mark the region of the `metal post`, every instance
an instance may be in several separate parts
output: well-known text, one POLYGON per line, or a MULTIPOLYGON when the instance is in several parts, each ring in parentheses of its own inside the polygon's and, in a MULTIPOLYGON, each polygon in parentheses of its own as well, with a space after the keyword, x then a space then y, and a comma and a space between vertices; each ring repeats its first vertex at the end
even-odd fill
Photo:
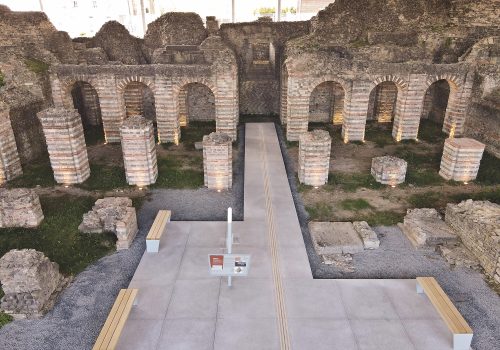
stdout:
POLYGON ((278 10, 277 17, 277 21, 280 22, 281 20, 281 10, 282 4, 281 0, 276 0, 278 1, 277 12, 278 10))
MULTIPOLYGON (((228 208, 227 221, 227 232, 226 243, 227 253, 230 254, 232 253, 232 246, 233 242, 232 231, 232 208, 230 207, 228 208)), ((232 285, 232 277, 228 275, 228 286, 231 287, 232 285)))
POLYGON ((232 0, 232 23, 235 23, 235 0, 232 0))

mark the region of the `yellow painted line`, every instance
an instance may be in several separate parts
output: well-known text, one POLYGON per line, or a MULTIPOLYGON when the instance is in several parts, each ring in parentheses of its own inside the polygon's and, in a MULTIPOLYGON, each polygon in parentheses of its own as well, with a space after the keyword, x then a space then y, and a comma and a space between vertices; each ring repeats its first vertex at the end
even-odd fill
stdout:
POLYGON ((275 304, 277 313, 278 327, 280 343, 280 348, 283 350, 290 350, 291 346, 289 337, 283 286, 282 282, 279 255, 278 244, 274 219, 274 212, 271 198, 269 173, 267 163, 267 153, 262 126, 259 124, 259 129, 261 140, 261 158, 263 166, 265 200, 266 212, 266 220, 268 228, 268 235, 271 254, 271 258, 275 297, 275 304))

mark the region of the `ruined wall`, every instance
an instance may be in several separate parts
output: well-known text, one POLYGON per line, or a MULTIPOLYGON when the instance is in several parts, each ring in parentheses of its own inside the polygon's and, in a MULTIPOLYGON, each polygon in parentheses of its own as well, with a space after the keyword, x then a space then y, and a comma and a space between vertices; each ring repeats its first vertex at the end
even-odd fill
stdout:
POLYGON ((200 84, 197 83, 188 85, 186 101, 188 121, 215 121, 215 97, 211 90, 207 86, 200 84))
POLYGON ((282 22, 278 23, 268 22, 254 22, 250 23, 221 24, 220 32, 223 39, 236 53, 238 59, 240 114, 279 114, 280 104, 280 73, 283 60, 283 50, 287 40, 307 34, 309 30, 309 22, 282 22))

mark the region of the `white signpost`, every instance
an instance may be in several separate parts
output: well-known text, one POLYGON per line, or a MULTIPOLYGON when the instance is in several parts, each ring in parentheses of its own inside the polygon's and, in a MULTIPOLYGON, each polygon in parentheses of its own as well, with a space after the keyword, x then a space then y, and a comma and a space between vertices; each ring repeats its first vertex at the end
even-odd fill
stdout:
POLYGON ((250 268, 251 255, 247 254, 232 254, 233 235, 232 232, 232 208, 228 208, 227 232, 226 239, 227 254, 209 254, 209 273, 213 276, 228 276, 228 286, 232 287, 232 276, 247 276, 250 268))

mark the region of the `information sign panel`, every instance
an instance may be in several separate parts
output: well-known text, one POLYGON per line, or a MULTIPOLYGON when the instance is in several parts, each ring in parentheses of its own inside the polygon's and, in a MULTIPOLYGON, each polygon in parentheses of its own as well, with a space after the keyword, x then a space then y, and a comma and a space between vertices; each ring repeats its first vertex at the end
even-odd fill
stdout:
POLYGON ((250 268, 251 255, 243 254, 209 254, 209 271, 211 275, 216 276, 247 276, 250 268))

